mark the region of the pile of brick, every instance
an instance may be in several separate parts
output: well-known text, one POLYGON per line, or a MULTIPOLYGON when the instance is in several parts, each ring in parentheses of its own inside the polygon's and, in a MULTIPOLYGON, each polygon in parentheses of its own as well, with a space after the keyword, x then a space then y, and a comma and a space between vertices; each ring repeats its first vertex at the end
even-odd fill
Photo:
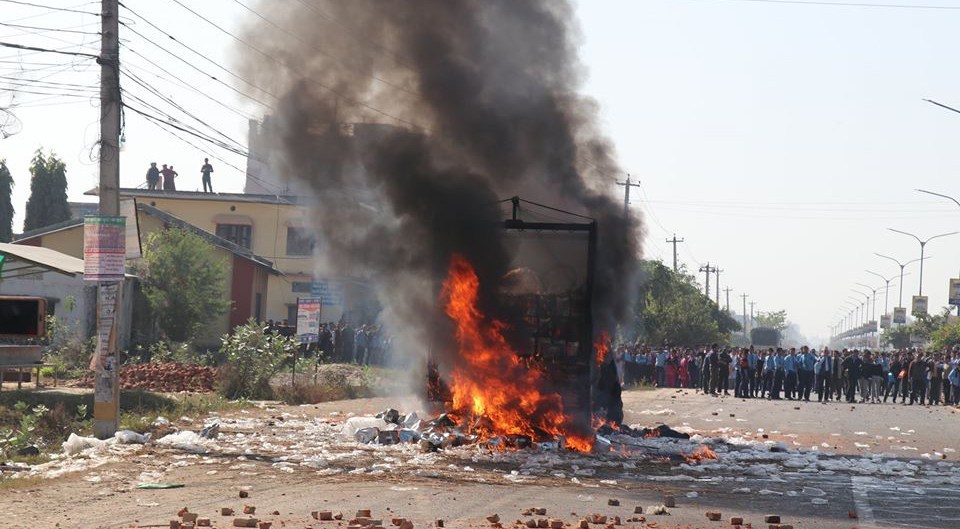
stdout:
MULTIPOLYGON (((161 392, 214 392, 216 374, 216 369, 195 364, 175 363, 149 363, 123 366, 120 371, 120 383, 122 389, 137 389, 161 392)), ((91 373, 79 380, 77 384, 81 387, 93 387, 94 380, 91 373)))

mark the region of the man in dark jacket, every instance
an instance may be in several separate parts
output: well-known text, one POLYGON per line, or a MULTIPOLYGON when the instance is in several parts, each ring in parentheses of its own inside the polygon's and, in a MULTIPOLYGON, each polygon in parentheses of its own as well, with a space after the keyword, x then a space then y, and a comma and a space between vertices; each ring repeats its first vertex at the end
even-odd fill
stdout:
POLYGON ((911 385, 910 402, 911 406, 918 400, 921 406, 925 404, 925 380, 928 364, 922 359, 922 354, 918 351, 909 366, 909 376, 911 385))
POLYGON ((859 351, 855 350, 842 361, 842 368, 847 376, 846 401, 850 403, 855 402, 855 395, 861 370, 862 362, 859 356, 859 351))
POLYGON ((893 397, 892 403, 896 403, 896 399, 902 382, 900 378, 900 373, 903 368, 900 355, 895 353, 890 364, 889 371, 888 380, 891 374, 893 377, 893 383, 887 385, 883 401, 886 402, 888 397, 892 391, 893 397))

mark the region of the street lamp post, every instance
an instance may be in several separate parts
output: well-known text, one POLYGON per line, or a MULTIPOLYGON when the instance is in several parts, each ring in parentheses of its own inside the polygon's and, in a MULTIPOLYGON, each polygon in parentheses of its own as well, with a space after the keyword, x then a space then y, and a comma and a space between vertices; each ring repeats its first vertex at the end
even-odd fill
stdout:
POLYGON ((903 307, 902 300, 903 285, 904 269, 906 266, 915 262, 920 261, 922 262, 923 259, 930 258, 929 256, 918 259, 915 259, 902 263, 898 260, 892 257, 882 254, 876 253, 874 254, 878 256, 886 259, 891 260, 897 264, 900 268, 900 275, 898 307, 903 307))
MULTIPOLYGON (((866 272, 878 277, 886 283, 885 291, 885 306, 884 310, 883 315, 887 315, 888 311, 889 291, 891 281, 897 277, 895 276, 888 279, 882 275, 878 273, 869 270, 865 270, 866 272)), ((902 291, 902 284, 901 286, 901 293, 902 291)), ((903 275, 909 275, 908 273, 903 275)))
POLYGON ((918 296, 922 296, 923 266, 924 253, 926 244, 935 239, 956 234, 960 232, 952 232, 936 235, 923 240, 914 234, 907 232, 891 228, 888 228, 888 230, 898 233, 910 236, 917 240, 920 245, 921 252, 920 259, 920 266, 919 289, 918 296))
POLYGON ((873 308, 871 313, 870 322, 873 324, 870 331, 872 333, 876 333, 877 329, 876 328, 877 321, 876 320, 876 299, 877 289, 868 285, 861 283, 855 283, 859 286, 866 287, 868 291, 872 291, 873 299, 873 308))
MULTIPOLYGON (((960 202, 955 198, 951 196, 930 191, 921 189, 916 189, 916 191, 947 199, 951 201, 959 207, 960 207, 960 202)), ((953 108, 942 105, 933 101, 927 100, 932 103, 947 108, 956 112, 957 110, 953 108)), ((960 316, 960 304, 957 307, 957 315, 960 316)))

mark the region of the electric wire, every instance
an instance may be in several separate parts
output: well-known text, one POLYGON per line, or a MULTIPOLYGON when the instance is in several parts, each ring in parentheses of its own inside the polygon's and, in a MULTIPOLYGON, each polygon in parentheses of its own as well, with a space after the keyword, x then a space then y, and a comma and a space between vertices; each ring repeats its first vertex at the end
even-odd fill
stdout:
MULTIPOLYGON (((263 106, 268 109, 273 109, 272 105, 256 97, 247 94, 203 70, 181 56, 171 51, 150 39, 134 29, 130 25, 124 24, 125 27, 149 43, 185 64, 194 70, 222 85, 239 95, 243 97, 251 100, 263 106)), ((276 99, 277 97, 269 92, 262 90, 257 87, 253 87, 276 99)), ((129 50, 139 56, 143 57, 142 55, 134 51, 127 45, 123 47, 129 50)))
POLYGON ((0 2, 25 6, 41 8, 53 11, 74 13, 90 15, 99 17, 102 15, 96 12, 79 10, 72 8, 58 7, 27 2, 20 0, 0 0, 0 2))
POLYGON ((351 104, 365 108, 383 116, 419 129, 425 128, 415 123, 395 115, 391 114, 365 102, 354 98, 317 80, 305 75, 285 62, 270 55, 259 48, 249 43, 187 6, 179 0, 170 0, 192 14, 244 46, 265 58, 295 73, 303 79, 312 83, 351 104))
MULTIPOLYGON (((66 29, 16 24, 5 22, 0 22, 0 26, 11 27, 13 28, 37 30, 39 32, 54 32, 98 36, 102 34, 99 32, 79 31, 72 28, 64 28, 66 29)), ((77 26, 78 27, 84 27, 87 25, 77 26)), ((38 34, 36 33, 24 33, 27 34, 38 34)))

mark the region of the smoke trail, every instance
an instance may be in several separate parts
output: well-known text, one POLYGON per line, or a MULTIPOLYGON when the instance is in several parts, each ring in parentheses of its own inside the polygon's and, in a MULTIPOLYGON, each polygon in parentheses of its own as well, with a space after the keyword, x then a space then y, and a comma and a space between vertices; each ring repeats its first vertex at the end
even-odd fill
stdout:
POLYGON ((260 20, 246 29, 244 38, 267 55, 246 53, 240 60, 244 76, 283 98, 265 128, 281 173, 301 182, 317 198, 315 225, 321 233, 321 256, 326 274, 367 277, 374 282, 389 321, 410 350, 422 350, 429 337, 448 336, 436 300, 436 287, 453 254, 459 253, 473 263, 484 287, 480 302, 493 310, 496 286, 509 267, 510 255, 497 221, 504 219, 497 200, 516 195, 596 218, 600 229, 594 296, 594 320, 609 330, 627 316, 641 233, 639 218, 625 218, 613 184, 620 172, 610 142, 597 130, 595 102, 578 94, 583 72, 577 57, 578 35, 571 3, 564 0, 378 0, 261 2, 256 8, 270 23, 260 20), (347 130, 337 123, 355 123, 347 130))

